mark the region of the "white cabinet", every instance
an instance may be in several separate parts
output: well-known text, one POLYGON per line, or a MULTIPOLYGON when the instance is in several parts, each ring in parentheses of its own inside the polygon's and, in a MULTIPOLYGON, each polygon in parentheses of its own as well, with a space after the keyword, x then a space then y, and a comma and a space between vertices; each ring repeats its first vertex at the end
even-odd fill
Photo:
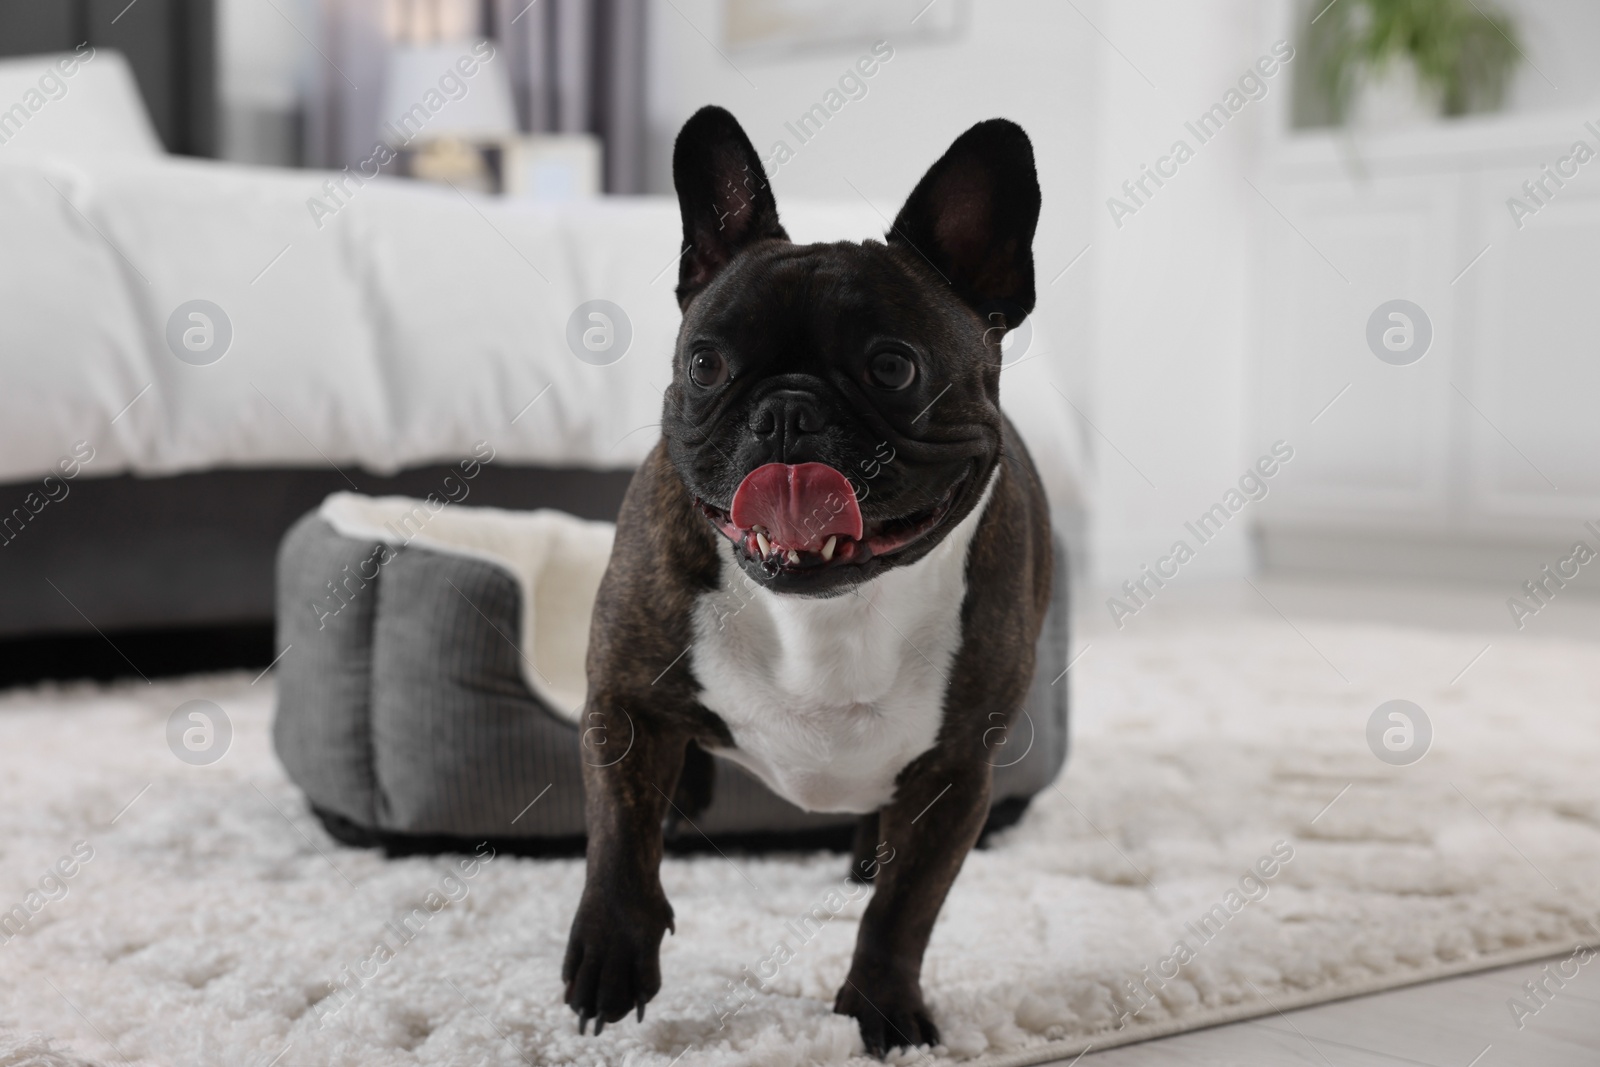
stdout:
POLYGON ((1480 264, 1463 317, 1472 324, 1473 340, 1465 353, 1468 372, 1483 399, 1478 402, 1499 433, 1479 419, 1469 427, 1467 505, 1476 513, 1495 519, 1600 519, 1600 160, 1562 188, 1520 231, 1513 229, 1503 202, 1507 190, 1517 189, 1528 173, 1499 169, 1474 176, 1485 187, 1478 201, 1487 214, 1500 206, 1495 246, 1480 264))
POLYGON ((1382 571, 1504 579, 1583 534, 1582 523, 1600 514, 1600 157, 1581 168, 1519 230, 1505 202, 1582 138, 1600 155, 1600 141, 1578 117, 1527 119, 1452 123, 1354 144, 1340 133, 1289 138, 1269 158, 1260 192, 1270 202, 1253 235, 1251 412, 1257 438, 1289 440, 1297 451, 1291 470, 1261 511, 1261 547, 1266 568, 1382 571), (1404 367, 1382 361, 1369 349, 1366 323, 1378 306, 1395 298, 1415 302, 1431 321, 1433 337, 1425 357, 1404 367))

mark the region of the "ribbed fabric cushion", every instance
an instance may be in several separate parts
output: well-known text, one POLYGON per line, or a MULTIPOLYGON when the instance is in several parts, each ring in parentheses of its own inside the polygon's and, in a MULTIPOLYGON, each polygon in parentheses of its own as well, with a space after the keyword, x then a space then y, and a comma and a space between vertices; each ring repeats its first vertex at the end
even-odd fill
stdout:
POLYGON ((375 547, 335 536, 327 525, 310 521, 310 515, 291 528, 280 545, 277 572, 277 648, 292 646, 279 663, 276 675, 278 708, 273 727, 275 747, 291 775, 315 803, 365 826, 378 825, 371 722, 372 632, 377 599, 372 590, 357 590, 338 613, 318 612, 314 606, 326 603, 331 595, 325 583, 359 567, 375 547))
MULTIPOLYGON (((273 729, 275 747, 290 776, 317 808, 365 829, 393 834, 570 840, 585 833, 578 727, 547 709, 522 680, 519 583, 495 563, 415 545, 388 547, 393 558, 375 567, 379 544, 342 536, 313 511, 286 534, 278 554, 278 647, 294 646, 278 665, 278 704, 273 729)), ((1067 757, 1067 685, 1057 679, 1067 664, 1066 563, 1058 546, 1054 601, 1039 643, 1037 674, 1026 705, 1004 744, 994 745, 995 801, 1029 797, 1052 781, 1067 757)), ((708 835, 783 833, 853 825, 855 816, 804 812, 776 795, 738 765, 718 759, 711 807, 694 817, 694 827, 708 835)))

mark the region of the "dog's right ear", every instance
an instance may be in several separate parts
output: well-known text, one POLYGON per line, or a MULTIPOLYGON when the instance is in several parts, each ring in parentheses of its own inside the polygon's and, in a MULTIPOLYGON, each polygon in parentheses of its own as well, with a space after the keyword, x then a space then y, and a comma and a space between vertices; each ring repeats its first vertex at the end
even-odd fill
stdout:
POLYGON ((775 199, 753 146, 733 115, 721 107, 706 106, 689 118, 677 137, 673 158, 673 174, 683 222, 683 241, 677 293, 682 308, 744 248, 757 241, 770 238, 789 240, 779 221, 775 199))
POLYGON ((1036 299, 1032 245, 1042 204, 1031 143, 1022 127, 1002 118, 978 123, 961 135, 917 184, 886 236, 888 245, 908 247, 916 259, 932 267, 957 294, 984 318, 1015 329, 1033 308, 1036 299))

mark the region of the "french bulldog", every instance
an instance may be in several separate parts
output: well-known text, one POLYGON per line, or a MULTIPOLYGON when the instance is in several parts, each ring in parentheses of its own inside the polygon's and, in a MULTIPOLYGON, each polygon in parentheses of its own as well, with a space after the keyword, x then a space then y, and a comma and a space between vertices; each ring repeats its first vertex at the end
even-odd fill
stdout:
POLYGON ((674 917, 659 878, 665 819, 688 818, 707 799, 683 772, 710 751, 744 766, 778 794, 809 811, 859 813, 854 875, 876 881, 834 1011, 854 1017, 869 1053, 940 1042, 920 987, 921 962, 939 910, 989 811, 993 751, 984 736, 1023 704, 1051 586, 1052 553, 1046 498, 1027 450, 998 406, 1002 339, 1035 305, 1032 243, 1041 202, 1030 141, 1018 125, 996 118, 964 132, 917 184, 883 241, 792 244, 751 143, 728 111, 707 106, 686 122, 675 143, 673 173, 684 226, 677 296, 683 315, 664 403, 661 441, 633 478, 620 510, 615 543, 592 616, 583 733, 587 828, 586 879, 564 959, 565 1002, 596 1032, 644 1006, 660 989, 659 946, 674 917))

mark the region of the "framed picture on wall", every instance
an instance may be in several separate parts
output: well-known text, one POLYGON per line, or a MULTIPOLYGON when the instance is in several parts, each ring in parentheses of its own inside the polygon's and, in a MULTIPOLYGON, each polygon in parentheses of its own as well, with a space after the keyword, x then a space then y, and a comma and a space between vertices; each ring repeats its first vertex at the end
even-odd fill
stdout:
POLYGON ((885 39, 893 43, 955 39, 965 32, 969 0, 727 0, 724 9, 724 40, 730 49, 746 55, 781 54, 835 47, 854 47, 885 39))

